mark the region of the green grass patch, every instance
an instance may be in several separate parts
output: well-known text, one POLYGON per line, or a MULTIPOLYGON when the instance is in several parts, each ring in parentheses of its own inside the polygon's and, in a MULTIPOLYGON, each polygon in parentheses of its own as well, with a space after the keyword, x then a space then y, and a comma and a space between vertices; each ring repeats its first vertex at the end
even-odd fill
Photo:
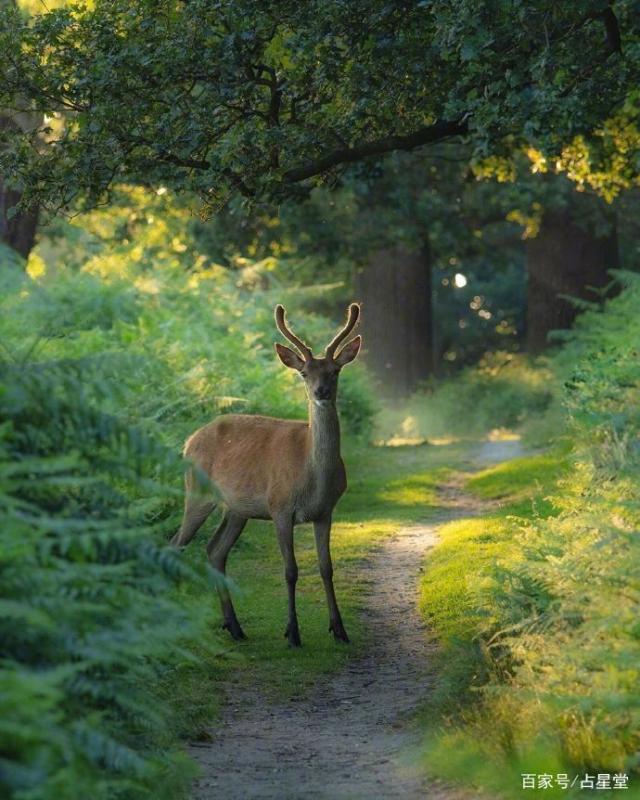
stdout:
MULTIPOLYGON (((471 494, 487 502, 487 514, 451 521, 439 529, 440 542, 427 559, 420 589, 420 608, 441 645, 437 657, 435 687, 422 722, 430 732, 430 748, 427 762, 429 770, 451 780, 459 780, 465 772, 441 769, 440 765, 454 763, 445 753, 456 736, 456 769, 467 770, 469 754, 465 752, 466 739, 455 727, 444 734, 434 732, 443 719, 452 719, 459 725, 481 698, 480 691, 503 667, 488 646, 492 634, 506 620, 502 604, 504 588, 500 584, 496 568, 499 563, 503 567, 514 560, 514 527, 519 524, 515 519, 542 518, 556 512, 551 503, 544 499, 566 467, 559 455, 535 455, 510 460, 469 475, 464 488, 471 494)), ((480 784, 485 778, 476 770, 473 774, 480 784)))
POLYGON ((429 730, 424 764, 431 773, 484 788, 491 797, 585 797, 579 786, 585 775, 628 775, 627 798, 640 796, 640 629, 640 539, 640 363, 636 355, 640 331, 640 281, 636 274, 618 273, 624 290, 603 309, 581 314, 567 344, 553 359, 559 395, 554 404, 561 412, 563 451, 498 465, 470 478, 469 491, 486 502, 483 515, 443 528, 443 542, 427 565, 423 588, 423 605, 441 641, 439 688, 425 725, 429 730), (522 773, 549 774, 556 783, 555 789, 522 790, 522 773), (565 790, 558 786, 557 774, 568 774, 577 787, 565 790))
POLYGON ((466 489, 479 498, 490 500, 502 500, 511 505, 519 501, 524 497, 531 497, 552 490, 564 467, 563 461, 555 454, 544 454, 513 459, 478 472, 471 476, 466 484, 466 489))
MULTIPOLYGON (((558 453, 515 460, 486 469, 468 478, 468 491, 486 501, 484 514, 442 526, 441 542, 427 562, 421 589, 421 608, 440 641, 435 692, 423 720, 427 734, 423 763, 431 774, 472 785, 509 799, 522 797, 522 773, 578 776, 577 785, 585 774, 629 774, 628 797, 638 797, 636 756, 640 743, 637 688, 640 675, 637 627, 638 538, 633 533, 637 528, 637 484, 628 479, 638 465, 631 459, 614 475, 594 483, 598 472, 586 463, 558 453)), ((581 797, 580 789, 563 789, 556 785, 553 790, 527 790, 527 797, 581 797)))
POLYGON ((497 513, 503 515, 507 514, 524 518, 545 517, 555 513, 554 508, 549 496, 554 491, 557 481, 567 467, 566 457, 560 449, 548 454, 543 454, 513 459, 478 472, 471 476, 466 483, 466 489, 477 498, 487 501, 495 501, 493 508, 497 513))
MULTIPOLYGON (((465 368, 452 378, 432 382, 401 403, 383 408, 377 419, 377 434, 387 440, 395 437, 432 438, 456 436, 474 438, 484 436, 493 429, 519 430, 523 425, 530 427, 533 422, 540 423, 552 401, 554 388, 553 375, 545 358, 533 360, 526 356, 505 352, 487 353, 476 365, 465 368)), ((536 440, 545 440, 540 430, 536 440)))

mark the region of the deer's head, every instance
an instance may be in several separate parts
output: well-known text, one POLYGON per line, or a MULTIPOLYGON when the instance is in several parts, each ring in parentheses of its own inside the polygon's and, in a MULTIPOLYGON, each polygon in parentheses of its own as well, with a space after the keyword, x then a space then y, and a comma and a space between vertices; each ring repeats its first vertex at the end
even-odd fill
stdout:
POLYGON ((353 302, 348 309, 348 315, 346 323, 326 348, 324 356, 316 358, 309 347, 290 330, 285 319, 285 308, 278 304, 275 309, 276 324, 281 333, 296 347, 297 352, 290 348, 279 343, 275 343, 275 349, 282 363, 289 368, 297 370, 304 381, 309 400, 319 405, 323 405, 335 403, 337 393, 338 377, 342 367, 356 359, 363 339, 359 335, 337 350, 357 324, 360 314, 360 306, 353 302))

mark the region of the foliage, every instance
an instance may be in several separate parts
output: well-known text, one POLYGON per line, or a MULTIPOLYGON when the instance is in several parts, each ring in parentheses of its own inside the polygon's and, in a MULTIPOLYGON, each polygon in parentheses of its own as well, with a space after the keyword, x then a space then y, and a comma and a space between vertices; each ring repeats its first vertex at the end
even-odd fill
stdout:
POLYGON ((437 764, 440 747, 459 755, 448 764, 453 773, 463 768, 471 780, 515 797, 520 795, 520 772, 566 772, 637 773, 638 729, 638 559, 640 418, 638 414, 640 379, 637 345, 640 334, 640 282, 635 274, 620 274, 627 288, 601 312, 588 312, 580 317, 570 342, 557 357, 560 374, 564 376, 563 403, 569 453, 567 467, 555 486, 552 481, 562 462, 531 460, 532 471, 515 462, 470 479, 470 490, 503 503, 503 510, 444 530, 443 548, 427 572, 424 588, 425 606, 443 636, 445 662, 455 650, 466 669, 461 678, 442 685, 448 704, 471 685, 477 688, 475 708, 456 715, 456 724, 431 741, 431 754, 437 764), (460 596, 442 606, 463 608, 453 624, 465 632, 456 642, 449 639, 449 618, 428 598, 446 592, 454 579, 460 596), (474 537, 481 561, 460 562, 458 537, 474 537), (493 555, 483 556, 486 541, 496 543, 493 555))
MULTIPOLYGON (((198 615, 189 615, 169 592, 178 580, 189 574, 175 553, 162 546, 161 531, 141 498, 153 488, 156 493, 172 491, 166 477, 181 466, 160 443, 99 407, 109 391, 104 358, 46 356, 8 336, 2 319, 3 352, 0 361, 0 595, 3 660, 0 666, 1 702, 2 796, 21 798, 104 798, 171 797, 184 786, 192 771, 185 759, 174 752, 170 708, 158 705, 158 680, 182 661, 192 659, 187 640, 198 635, 198 615)), ((29 292, 23 280, 22 294, 29 292)))
MULTIPOLYGON (((506 362, 515 370, 515 364, 525 364, 524 360, 515 356, 522 343, 526 303, 525 291, 526 275, 523 263, 523 251, 511 242, 502 242, 501 253, 497 255, 491 253, 500 237, 493 225, 492 230, 482 232, 483 249, 477 248, 475 253, 466 248, 452 249, 446 260, 446 267, 440 262, 433 294, 435 351, 440 360, 437 369, 440 378, 445 377, 472 365, 480 365, 481 373, 490 362, 495 365, 506 362), (461 275, 465 286, 456 285, 461 275)), ((532 387, 526 375, 527 369, 522 365, 524 391, 532 387)), ((498 416, 502 417, 501 409, 496 409, 498 416)))
MULTIPOLYGON (((337 323, 299 309, 310 302, 303 286, 284 289, 274 274, 274 263, 250 264, 239 270, 228 270, 212 263, 199 251, 186 224, 189 214, 164 194, 159 196, 137 189, 123 189, 113 208, 82 217, 78 225, 59 224, 35 255, 46 258, 51 279, 44 278, 32 291, 47 295, 32 311, 27 298, 12 307, 12 324, 16 334, 36 317, 40 326, 50 317, 62 323, 70 305, 74 310, 74 335, 59 342, 63 352, 83 353, 106 350, 121 353, 122 363, 120 409, 132 420, 161 422, 165 436, 172 446, 179 447, 185 436, 219 412, 263 413, 296 418, 306 417, 306 397, 293 372, 283 369, 272 350, 278 336, 272 316, 276 301, 288 304, 293 326, 319 350, 330 340, 337 323), (140 387, 145 385, 144 404, 140 407, 140 387), (73 271, 60 269, 61 261, 73 267, 73 271), (112 326, 102 324, 101 318, 114 321, 112 326), (92 318, 83 308, 91 308, 92 318)), ((339 401, 345 428, 350 435, 366 439, 371 430, 375 404, 362 369, 349 369, 342 374, 339 401)))
POLYGON ((7 245, 3 242, 0 242, 0 259, 3 265, 15 268, 22 266, 22 260, 15 250, 7 245))
MULTIPOLYGON (((477 360, 487 349, 517 349, 522 337, 525 301, 524 247, 517 226, 505 218, 517 202, 526 207, 534 190, 523 180, 526 189, 471 180, 464 148, 439 147, 426 154, 394 154, 373 170, 351 169, 343 177, 340 188, 316 187, 304 202, 285 201, 278 209, 264 206, 259 214, 235 201, 211 220, 193 221, 194 240, 201 251, 217 262, 239 270, 247 260, 268 260, 273 278, 288 286, 315 286, 314 308, 330 312, 347 285, 358 295, 372 255, 381 250, 423 252, 433 279, 434 348, 440 371, 449 373, 477 360), (456 277, 466 282, 464 288, 456 284, 456 277)), ((389 269, 393 269, 393 256, 389 257, 389 269)))
POLYGON ((34 108, 47 115, 40 132, 9 133, 0 171, 25 188, 25 202, 68 204, 81 197, 91 204, 103 200, 112 183, 124 181, 191 190, 201 196, 206 207, 217 207, 237 192, 254 199, 296 193, 296 184, 334 173, 347 163, 456 136, 466 136, 476 159, 499 158, 525 145, 534 147, 548 159, 565 158, 571 174, 582 180, 592 161, 598 188, 611 170, 613 186, 637 180, 637 113, 638 23, 633 0, 621 0, 603 10, 602 3, 560 4, 544 0, 514 3, 466 2, 407 3, 372 0, 355 5, 323 0, 304 5, 288 1, 269 7, 247 0, 212 5, 205 1, 98 0, 60 8, 27 19, 11 4, 4 4, 0 26, 0 65, 4 78, 0 99, 4 108, 34 108), (580 155, 572 158, 566 149, 580 146, 580 155), (626 156, 623 176, 615 159, 626 156), (584 52, 593 54, 588 70, 584 65, 584 52))
MULTIPOLYGON (((532 503, 532 487, 541 491, 551 488, 561 469, 557 459, 546 456, 536 456, 516 459, 474 475, 467 484, 473 492, 492 499, 506 498, 507 509, 497 509, 481 517, 450 522, 438 529, 442 542, 429 557, 428 568, 421 584, 420 608, 436 632, 442 648, 438 657, 438 678, 432 703, 437 709, 440 718, 460 714, 465 717, 463 708, 474 701, 475 692, 489 680, 493 666, 487 652, 485 641, 478 634, 496 623, 495 601, 486 597, 495 563, 502 558, 512 536, 505 514, 510 513, 531 514, 534 510, 532 503)), ((546 515, 553 511, 547 502, 536 500, 535 513, 546 515)))
MULTIPOLYGON (((294 326, 317 348, 327 341, 344 288, 374 248, 431 246, 440 350, 449 366, 469 363, 489 346, 500 349, 452 382, 430 385, 383 418, 384 437, 472 436, 493 428, 566 424, 570 455, 528 458, 470 478, 469 490, 495 503, 489 515, 444 526, 443 541, 424 574, 423 605, 443 644, 436 703, 455 723, 431 741, 440 762, 492 786, 485 764, 499 764, 500 784, 524 767, 638 770, 638 544, 640 281, 620 273, 627 289, 600 314, 587 310, 552 363, 515 356, 524 302, 522 247, 514 243, 515 224, 533 237, 545 210, 571 202, 587 227, 610 223, 554 171, 609 200, 638 183, 639 31, 636 3, 468 2, 282 3, 122 0, 52 4, 29 19, 14 2, 0 6, 1 107, 0 172, 5 186, 21 190, 23 207, 81 210, 107 204, 109 209, 68 221, 55 218, 22 276, 14 255, 0 245, 0 601, 3 660, 0 664, 0 786, 16 799, 174 797, 184 789, 191 767, 175 750, 176 738, 210 719, 217 677, 242 661, 242 650, 211 633, 211 580, 196 549, 182 558, 163 545, 175 526, 181 497, 179 448, 186 435, 216 414, 237 411, 304 417, 303 389, 273 358, 273 304, 288 301, 294 326), (398 155, 372 167, 380 155, 441 142, 429 159, 398 155), (187 204, 198 195, 203 214, 226 207, 214 225, 189 217, 187 204)), ((335 563, 346 570, 401 523, 435 506, 440 464, 452 451, 422 450, 385 449, 380 459, 358 449, 371 433, 376 402, 363 370, 347 370, 339 394, 349 454, 362 465, 336 528, 335 563)), ((316 648, 295 658, 281 646, 281 571, 274 537, 250 537, 256 522, 238 545, 239 609, 258 632, 241 674, 270 689, 286 674, 297 687, 345 660, 330 645, 310 532, 300 534, 301 608, 316 648)), ((363 587, 350 573, 344 607, 359 640, 365 623, 355 617, 363 587)))

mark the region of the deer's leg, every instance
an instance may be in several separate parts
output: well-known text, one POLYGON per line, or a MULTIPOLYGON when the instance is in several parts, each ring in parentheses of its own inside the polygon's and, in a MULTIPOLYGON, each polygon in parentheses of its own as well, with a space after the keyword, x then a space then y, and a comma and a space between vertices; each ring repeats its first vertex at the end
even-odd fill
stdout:
POLYGON ((191 541, 199 529, 214 509, 216 504, 212 501, 206 500, 201 497, 190 495, 187 490, 185 497, 185 503, 183 519, 180 528, 170 541, 170 544, 179 547, 184 547, 191 541))
POLYGON ((335 594, 333 583, 333 570, 330 549, 331 516, 326 519, 315 522, 314 529, 320 572, 325 589, 330 620, 329 630, 337 641, 350 642, 344 627, 335 594))
POLYGON ((289 517, 282 517, 275 520, 278 541, 285 565, 285 575, 288 592, 288 623, 285 634, 290 647, 301 647, 301 642, 296 611, 295 593, 298 574, 298 569, 295 557, 293 543, 293 520, 289 517))
MULTIPOLYGON (((226 563, 229 552, 241 534, 247 522, 246 518, 230 512, 226 512, 217 529, 207 545, 207 553, 212 567, 224 575, 226 574, 226 563)), ((237 618, 228 589, 225 584, 219 584, 218 589, 223 617, 223 629, 227 629, 235 640, 240 640, 246 638, 237 618)))

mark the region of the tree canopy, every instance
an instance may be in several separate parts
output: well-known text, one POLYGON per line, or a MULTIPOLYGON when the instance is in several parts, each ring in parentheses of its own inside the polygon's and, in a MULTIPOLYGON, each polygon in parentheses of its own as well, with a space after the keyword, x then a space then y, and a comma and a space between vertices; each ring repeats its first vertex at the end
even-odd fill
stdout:
POLYGON ((557 3, 552 0, 437 0, 430 2, 383 0, 260 3, 254 0, 98 0, 55 9, 28 19, 10 3, 0 14, 0 108, 44 114, 44 124, 26 132, 14 126, 4 132, 0 171, 24 190, 23 202, 60 206, 82 200, 89 205, 102 202, 113 183, 132 182, 197 192, 207 208, 219 207, 235 192, 255 200, 298 194, 319 180, 334 180, 347 165, 386 153, 464 137, 475 161, 511 153, 527 145, 543 159, 563 159, 579 180, 587 173, 608 174, 620 185, 637 179, 639 142, 635 121, 639 112, 640 18, 634 1, 557 3), (627 148, 623 171, 615 171, 616 152, 627 148))

